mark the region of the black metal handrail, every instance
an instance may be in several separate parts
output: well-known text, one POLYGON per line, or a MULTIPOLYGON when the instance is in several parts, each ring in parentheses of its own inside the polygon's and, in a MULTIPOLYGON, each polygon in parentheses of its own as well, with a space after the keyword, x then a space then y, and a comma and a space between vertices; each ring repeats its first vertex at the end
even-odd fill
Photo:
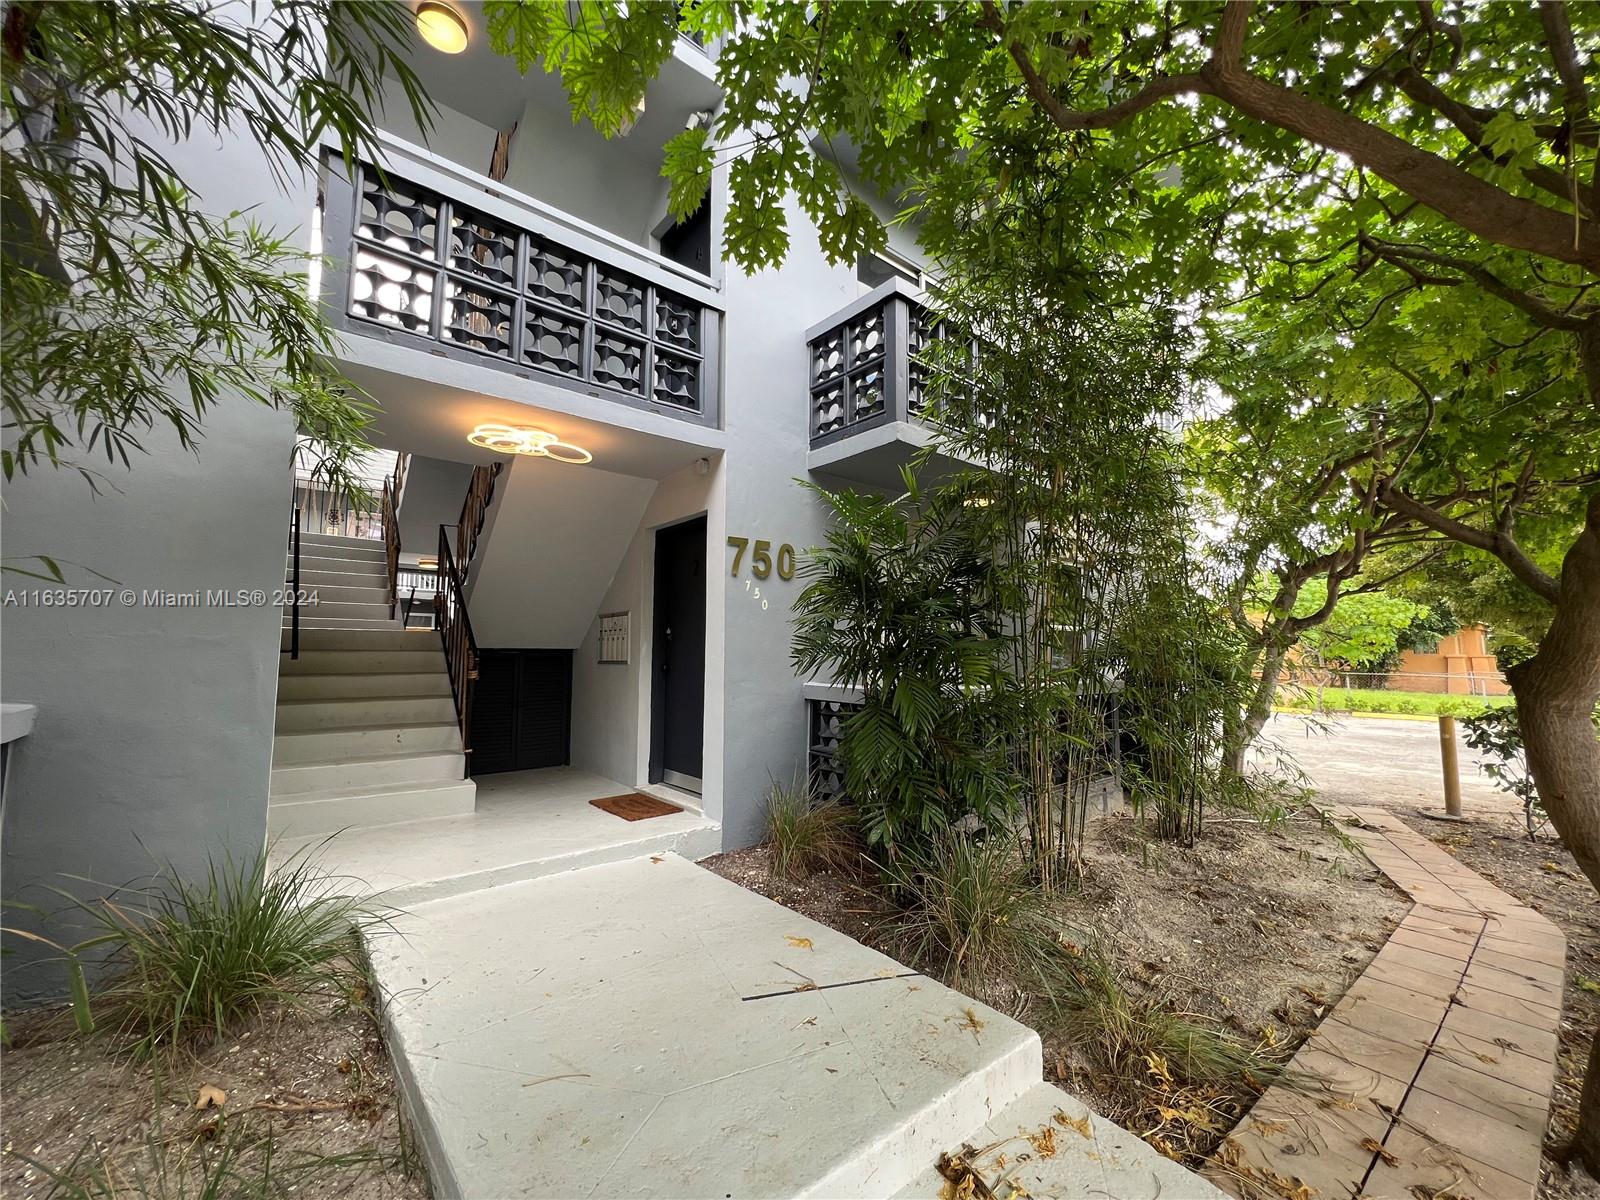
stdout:
POLYGON ((291 660, 297 660, 299 656, 300 617, 301 551, 301 510, 297 505, 293 511, 291 527, 291 545, 292 565, 291 588, 291 641, 290 652, 291 660))
POLYGON ((455 547, 456 558, 464 579, 469 571, 474 558, 477 541, 485 521, 488 508, 493 498, 496 479, 505 465, 498 461, 488 465, 479 465, 474 468, 457 525, 455 547))
POLYGON ((472 687, 478 676, 478 652, 468 613, 464 592, 464 577, 452 552, 449 526, 441 525, 439 531, 438 567, 441 584, 434 596, 435 624, 440 633, 457 713, 463 752, 470 754, 470 732, 472 687))
POLYGON ((390 620, 395 618, 398 600, 399 562, 401 547, 395 492, 391 480, 385 480, 382 491, 381 508, 383 538, 386 552, 387 586, 390 620))

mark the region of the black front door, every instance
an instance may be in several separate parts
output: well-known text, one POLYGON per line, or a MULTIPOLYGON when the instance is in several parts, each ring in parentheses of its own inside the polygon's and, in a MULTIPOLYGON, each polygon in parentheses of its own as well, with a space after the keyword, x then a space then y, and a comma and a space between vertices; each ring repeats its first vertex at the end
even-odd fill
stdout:
POLYGON ((654 606, 651 781, 671 784, 699 792, 703 769, 706 590, 706 517, 702 517, 656 531, 654 606))

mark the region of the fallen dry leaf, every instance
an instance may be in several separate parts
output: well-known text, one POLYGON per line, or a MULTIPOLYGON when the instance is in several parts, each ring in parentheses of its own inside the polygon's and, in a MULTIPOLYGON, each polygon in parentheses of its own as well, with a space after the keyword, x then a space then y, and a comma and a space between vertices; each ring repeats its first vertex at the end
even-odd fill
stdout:
POLYGON ((1063 1127, 1072 1129, 1085 1139, 1092 1139, 1093 1135, 1091 1122, 1087 1116, 1078 1118, 1071 1117, 1063 1110, 1058 1110, 1054 1115, 1054 1120, 1063 1127))
POLYGON ((222 1090, 212 1085, 204 1084, 199 1087, 194 1108, 198 1110, 204 1110, 225 1105, 228 1095, 222 1090))
POLYGON ((1385 1164, 1392 1167, 1397 1165, 1399 1160, 1380 1143, 1375 1138, 1367 1137, 1361 1140, 1359 1144, 1361 1148, 1379 1156, 1385 1164))
POLYGON ((957 1027, 970 1030, 977 1042, 979 1033, 985 1026, 985 1022, 978 1017, 973 1008, 968 1007, 964 1010, 965 1018, 957 1027))
POLYGON ((1050 1125, 1044 1125, 1038 1132, 1027 1135, 1029 1141, 1041 1158, 1053 1158, 1057 1152, 1054 1127, 1050 1125))
POLYGON ((814 949, 813 943, 810 938, 791 935, 786 935, 786 940, 792 947, 800 949, 810 950, 814 949))

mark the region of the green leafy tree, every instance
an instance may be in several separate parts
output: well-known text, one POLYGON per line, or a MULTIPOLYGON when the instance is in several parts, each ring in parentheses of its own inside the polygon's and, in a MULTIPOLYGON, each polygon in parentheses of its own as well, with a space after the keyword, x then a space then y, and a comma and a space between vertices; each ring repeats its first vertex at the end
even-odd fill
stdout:
MULTIPOLYGON (((1322 347, 1327 363, 1308 391, 1318 408, 1290 462, 1352 500, 1337 517, 1326 513, 1304 559, 1263 549, 1256 569, 1331 557, 1304 577, 1354 578, 1376 535, 1430 537, 1492 558, 1552 610, 1536 656, 1510 673, 1530 767, 1554 825, 1591 881, 1600 886, 1600 750, 1587 717, 1600 693, 1600 494, 1593 415, 1600 411, 1600 308, 1592 294, 1600 261, 1593 48, 1600 36, 1597 6, 1378 2, 1363 4, 940 2, 817 5, 703 0, 678 17, 662 5, 580 5, 587 37, 651 51, 630 64, 624 81, 650 77, 669 51, 642 27, 671 22, 715 40, 726 104, 713 131, 684 133, 666 154, 676 213, 689 213, 704 195, 713 163, 730 158, 726 253, 749 268, 781 259, 789 242, 780 200, 793 194, 833 258, 847 260, 884 238, 861 189, 914 203, 924 244, 938 255, 1020 179, 1045 172, 1067 180, 1055 235, 1095 245, 1129 264, 1099 290, 1099 303, 1118 304, 1161 289, 1195 304, 1208 338, 1228 341, 1235 331, 1214 315, 1255 315, 1249 343, 1322 347), (1560 508, 1578 519, 1554 573, 1527 550, 1525 531, 1560 508)), ((576 110, 620 122, 644 89, 615 86, 619 71, 567 75, 576 110)), ((1600 1067, 1589 1070, 1573 1151, 1600 1173, 1600 1067)), ((1235 425, 1263 445, 1286 445, 1242 416, 1235 425)), ((539 56, 560 36, 546 28, 526 35, 539 56)), ((1245 411, 1267 396, 1247 387, 1235 399, 1245 411)))
POLYGON ((234 397, 286 410, 326 451, 313 470, 329 489, 363 496, 355 471, 372 413, 330 366, 331 334, 306 286, 304 252, 245 213, 206 212, 161 145, 204 135, 251 138, 281 180, 316 168, 321 138, 332 137, 349 157, 372 150, 384 76, 397 79, 424 124, 431 110, 403 51, 410 37, 405 9, 387 4, 337 5, 331 0, 279 0, 263 14, 250 5, 13 0, 5 6, 0 43, 5 69, 0 94, 5 126, 0 162, 4 207, 0 350, 4 353, 7 445, 0 458, 5 477, 66 466, 97 485, 96 457, 126 467, 157 429, 174 434, 186 449, 198 445, 207 410, 234 397))
MULTIPOLYGON (((1378 589, 1371 591, 1344 595, 1336 603, 1324 622, 1307 633, 1302 642, 1322 661, 1342 663, 1356 668, 1374 666, 1397 650, 1401 636, 1418 620, 1429 613, 1425 606, 1378 589)), ((1319 582, 1308 585, 1300 597, 1295 608, 1308 612, 1320 609, 1325 601, 1325 588, 1319 582)))

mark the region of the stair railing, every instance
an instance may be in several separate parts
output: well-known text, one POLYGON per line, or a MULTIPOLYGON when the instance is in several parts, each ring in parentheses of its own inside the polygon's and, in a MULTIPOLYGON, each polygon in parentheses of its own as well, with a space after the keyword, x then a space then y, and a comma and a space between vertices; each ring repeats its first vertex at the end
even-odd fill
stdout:
POLYGON ((435 624, 440 632, 458 718, 463 752, 470 754, 470 733, 472 690, 478 675, 478 651, 467 610, 464 592, 464 576, 451 549, 448 526, 441 525, 439 531, 438 566, 439 586, 434 596, 435 624))
POLYGON ((450 526, 439 526, 438 583, 434 597, 435 625, 440 634, 448 667, 464 753, 470 754, 470 730, 473 685, 478 676, 478 652, 467 609, 465 590, 468 575, 502 463, 475 466, 452 541, 450 526))
POLYGON ((297 505, 293 510, 291 526, 291 549, 292 563, 291 586, 291 639, 290 654, 291 660, 299 660, 300 624, 301 572, 301 508, 297 505))
POLYGON ((456 530, 455 543, 455 557, 464 581, 474 558, 477 541, 484 523, 487 511, 493 497, 496 479, 503 468, 503 463, 495 462, 488 465, 481 465, 474 468, 456 530))
POLYGON ((401 544, 396 502, 397 494, 393 479, 386 479, 383 485, 381 503, 382 530, 386 554, 388 603, 390 620, 395 618, 398 599, 399 567, 401 544))

